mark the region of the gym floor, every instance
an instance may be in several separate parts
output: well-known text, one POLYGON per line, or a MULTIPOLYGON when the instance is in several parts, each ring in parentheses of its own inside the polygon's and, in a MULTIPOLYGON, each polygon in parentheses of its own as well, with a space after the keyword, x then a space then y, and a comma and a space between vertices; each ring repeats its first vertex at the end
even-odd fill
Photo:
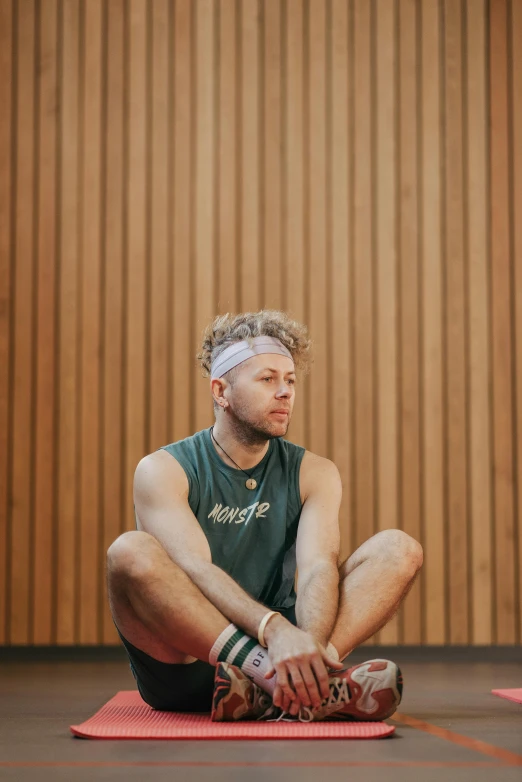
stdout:
POLYGON ((214 782, 243 780, 247 773, 249 782, 284 780, 314 781, 326 771, 328 782, 373 782, 384 778, 392 781, 473 780, 480 782, 519 782, 522 777, 522 706, 491 695, 491 688, 522 687, 520 649, 459 650, 387 649, 364 646, 352 654, 353 663, 382 656, 394 659, 402 668, 405 687, 401 707, 392 723, 396 725, 395 735, 387 739, 364 741, 96 741, 74 738, 68 725, 82 723, 119 690, 135 689, 135 684, 122 650, 84 650, 72 655, 66 650, 56 650, 54 659, 34 659, 38 650, 4 650, 0 662, 0 779, 5 782, 47 781, 146 780, 150 782, 177 779, 189 782, 207 780, 214 782))

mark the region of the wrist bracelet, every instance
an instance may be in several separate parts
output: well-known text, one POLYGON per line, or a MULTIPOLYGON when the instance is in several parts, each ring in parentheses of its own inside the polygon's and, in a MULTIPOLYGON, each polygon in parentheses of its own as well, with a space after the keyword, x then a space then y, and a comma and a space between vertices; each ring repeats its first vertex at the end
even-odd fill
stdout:
POLYGON ((264 638, 264 632, 267 624, 271 617, 275 615, 281 615, 281 613, 276 611, 270 611, 262 618, 258 631, 258 640, 261 646, 267 649, 267 645, 264 638))

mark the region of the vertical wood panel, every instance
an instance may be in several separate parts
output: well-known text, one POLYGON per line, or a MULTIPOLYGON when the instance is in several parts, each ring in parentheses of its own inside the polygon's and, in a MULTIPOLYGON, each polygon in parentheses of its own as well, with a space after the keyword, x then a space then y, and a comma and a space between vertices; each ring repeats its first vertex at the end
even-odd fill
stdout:
POLYGON ((517 489, 517 506, 516 510, 517 524, 518 549, 515 553, 518 564, 518 643, 522 643, 522 477, 522 305, 522 145, 519 141, 522 137, 522 3, 512 1, 510 23, 511 41, 512 117, 513 125, 511 130, 513 183, 513 242, 515 310, 515 326, 516 362, 515 366, 517 419, 515 423, 516 429, 516 445, 517 473, 515 477, 517 489))
POLYGON ((467 602, 468 598, 467 524, 468 513, 467 500, 467 466, 466 359, 465 326, 466 309, 464 291, 463 201, 462 162, 462 76, 461 3, 447 0, 444 7, 445 21, 445 245, 444 249, 446 364, 445 370, 447 419, 446 426, 447 535, 446 550, 448 555, 450 616, 449 621, 450 642, 463 644, 468 642, 467 602))
MULTIPOLYGON (((284 287, 286 293, 285 306, 291 317, 303 323, 305 307, 304 260, 304 131, 303 123, 304 111, 304 53, 303 49, 304 13, 302 0, 285 4, 286 56, 286 90, 284 103, 286 107, 285 144, 286 158, 284 205, 285 276, 284 287)), ((288 436, 295 443, 304 443, 305 429, 306 382, 300 377, 296 389, 296 401, 288 436)))
POLYGON ((33 330, 34 262, 35 221, 34 206, 35 171, 34 140, 35 9, 33 0, 24 0, 18 4, 17 25, 17 67, 16 130, 17 146, 16 163, 14 297, 14 344, 12 450, 11 572, 10 595, 10 641, 14 644, 29 642, 30 556, 31 521, 33 506, 32 480, 33 476, 32 441, 33 330))
MULTIPOLYGON (((105 208, 102 215, 104 244, 103 252, 104 278, 103 317, 103 443, 102 457, 103 529, 103 557, 110 545, 122 531, 122 396, 123 277, 123 237, 124 133, 124 0, 113 0, 105 8, 107 30, 105 114, 104 140, 106 152, 103 182, 105 208)), ((102 578, 103 611, 103 644, 119 641, 108 605, 106 578, 102 578)))
POLYGON ((128 162, 126 236, 125 367, 125 457, 123 522, 126 529, 134 528, 132 492, 134 472, 137 464, 145 454, 146 402, 146 353, 147 235, 147 111, 148 25, 147 4, 145 0, 130 0, 128 33, 129 37, 128 135, 128 162))
POLYGON ((484 3, 467 0, 466 16, 467 32, 467 99, 466 103, 467 121, 467 177, 468 205, 467 226, 468 278, 466 282, 469 305, 469 355, 470 487, 471 547, 472 562, 471 583, 471 600, 472 642, 476 644, 491 644, 492 611, 491 588, 492 584, 491 541, 491 486, 490 405, 489 388, 490 368, 489 341, 487 204, 486 73, 486 19, 484 3))
POLYGON ((356 516, 354 520, 355 546, 359 546, 374 533, 374 450, 373 446, 374 430, 373 314, 372 297, 373 286, 372 231, 372 158, 371 74, 371 5, 364 0, 355 0, 354 5, 354 115, 355 119, 354 146, 354 276, 355 400, 355 484, 356 516))
POLYGON ((169 100, 168 41, 170 20, 167 0, 156 0, 151 5, 152 25, 151 134, 149 142, 151 187, 150 194, 150 261, 151 287, 150 314, 150 344, 147 351, 147 358, 150 368, 148 374, 150 379, 149 412, 150 417, 148 451, 153 451, 167 443, 169 438, 167 413, 168 403, 168 341, 169 318, 168 308, 169 254, 168 222, 170 209, 168 174, 169 149, 168 138, 169 100))
POLYGON ((513 460, 512 336, 511 332, 512 314, 510 289, 511 281, 510 255, 509 160, 507 73, 507 10, 505 0, 492 0, 490 6, 490 104, 491 260, 492 354, 493 384, 493 408, 494 436, 493 441, 496 581, 496 642, 500 644, 513 643, 515 639, 514 507, 513 496, 514 487, 513 460))
POLYGON ((443 450, 442 427, 443 422, 442 345, 441 223, 440 138, 440 67, 439 46, 440 26, 438 0, 427 0, 422 4, 421 19, 422 64, 421 68, 423 102, 421 108, 422 142, 422 310, 423 314, 422 419, 423 432, 422 451, 422 514, 424 521, 425 560, 424 560, 426 595, 424 607, 425 641, 430 644, 441 644, 445 642, 444 523, 443 494, 443 450))
POLYGON ((101 223, 101 155, 102 51, 102 6, 100 0, 94 0, 83 5, 82 78, 82 147, 81 151, 82 207, 80 235, 81 247, 81 320, 80 375, 81 379, 80 428, 81 445, 80 460, 80 495, 79 510, 80 532, 80 564, 78 597, 79 627, 79 642, 92 644, 98 641, 99 530, 100 386, 100 352, 101 344, 100 323, 101 309, 100 292, 101 272, 100 259, 101 237, 100 231, 101 223))
POLYGON ((13 77, 13 59, 14 43, 12 39, 13 11, 11 0, 0 0, 0 104, 7 110, 0 112, 0 365, 5 369, 0 374, 0 638, 0 644, 5 644, 8 618, 7 602, 8 594, 8 570, 10 559, 8 548, 8 527, 10 492, 8 485, 9 463, 9 423, 11 416, 9 395, 11 372, 11 238, 11 226, 13 205, 11 195, 12 146, 15 136, 12 127, 13 119, 11 109, 13 77))
POLYGON ((78 0, 63 0, 60 32, 63 38, 60 66, 60 95, 61 99, 59 213, 60 237, 59 262, 60 271, 59 302, 59 349, 58 452, 59 456, 58 479, 58 540, 56 584, 57 594, 57 630, 56 640, 59 645, 76 643, 75 628, 76 603, 75 576, 79 568, 77 557, 78 408, 77 399, 78 371, 78 354, 79 174, 79 24, 80 8, 78 0))
MULTIPOLYGON (((215 4, 214 0, 202 0, 196 6, 196 77, 195 93, 197 121, 196 144, 195 247, 195 297, 194 301, 196 332, 191 342, 193 356, 199 346, 202 332, 205 326, 213 317, 215 276, 214 271, 214 211, 213 207, 214 185, 214 147, 213 143, 214 123, 214 44, 215 4)), ((209 381, 202 379, 199 365, 194 370, 196 374, 195 400, 196 404, 194 427, 196 431, 208 426, 211 419, 211 400, 209 390, 209 381)))
POLYGON ((260 174, 259 151, 259 92, 260 88, 259 53, 258 0, 245 0, 240 4, 241 14, 241 145, 241 209, 240 214, 241 238, 241 274, 240 311, 255 311, 262 305, 260 287, 261 283, 259 249, 259 186, 260 174))
POLYGON ((351 216, 349 184, 351 175, 352 130, 349 124, 348 96, 353 87, 349 58, 349 40, 350 6, 343 0, 333 0, 331 16, 331 138, 329 142, 331 150, 331 209, 329 230, 331 234, 331 287, 330 291, 332 311, 331 351, 333 368, 332 395, 332 406, 335 412, 332 430, 331 457, 339 469, 343 487, 343 496, 340 511, 341 541, 341 555, 344 560, 350 552, 351 504, 352 493, 351 474, 351 409, 352 405, 350 367, 351 356, 350 345, 350 269, 352 262, 350 251, 351 216))
POLYGON ((310 378, 310 424, 308 448, 326 458, 328 453, 329 408, 324 402, 324 390, 328 375, 328 338, 327 334, 329 301, 327 293, 327 273, 328 264, 326 234, 326 188, 327 184, 326 159, 326 30, 325 3, 320 0, 309 0, 309 153, 309 180, 307 184, 309 191, 309 270, 307 284, 310 292, 309 301, 308 326, 313 335, 315 356, 314 368, 310 378))
POLYGON ((55 337, 56 305, 56 139, 58 106, 57 83, 57 1, 51 0, 39 17, 38 80, 38 190, 37 194, 38 238, 36 278, 37 282, 36 322, 36 382, 34 391, 36 410, 34 496, 34 557, 31 601, 33 606, 32 642, 36 644, 48 644, 52 642, 53 588, 53 541, 55 518, 54 496, 56 463, 55 412, 55 383, 56 349, 55 337))
POLYGON ((237 138, 238 118, 237 114, 238 94, 237 28, 238 18, 236 0, 221 0, 219 20, 220 27, 219 50, 219 165, 218 226, 219 238, 217 266, 218 313, 238 312, 238 284, 237 211, 238 207, 237 192, 238 171, 237 138))
MULTIPOLYGON (((411 0, 402 0, 399 4, 399 45, 400 49, 399 68, 400 99, 399 103, 400 127, 400 142, 399 165, 400 176, 399 193, 400 303, 400 360, 399 373, 401 381, 400 398, 401 422, 400 428, 401 448, 401 503, 402 529, 416 540, 421 541, 420 472, 419 303, 419 266, 417 144, 417 75, 418 71, 416 3, 411 0)), ((421 583, 418 579, 411 591, 401 614, 401 637, 405 644, 417 644, 421 642, 421 583)))
POLYGON ((327 189, 328 183, 326 137, 327 130, 326 77, 326 4, 311 0, 309 7, 309 98, 308 102, 309 124, 308 138, 309 146, 307 171, 309 176, 308 187, 309 219, 308 287, 309 291, 308 324, 311 332, 314 336, 315 354, 314 370, 309 380, 310 420, 308 445, 314 452, 330 457, 330 442, 329 435, 332 412, 324 403, 324 386, 328 382, 329 356, 328 331, 331 327, 330 316, 330 300, 328 294, 328 283, 330 272, 330 262, 326 231, 327 227, 327 189))
POLYGON ((191 239, 192 235, 193 179, 193 133, 192 122, 194 77, 192 72, 193 8, 190 0, 176 0, 174 26, 174 71, 173 88, 174 132, 174 214, 172 222, 173 233, 171 237, 174 252, 172 281, 173 289, 172 295, 174 306, 173 320, 171 397, 169 403, 172 419, 170 436, 174 441, 188 436, 192 433, 191 420, 192 378, 193 356, 187 345, 193 345, 193 323, 189 305, 192 300, 192 292, 190 268, 193 261, 191 239))
POLYGON ((261 6, 264 16, 263 32, 264 30, 263 114, 264 164, 263 169, 263 201, 262 212, 264 216, 263 229, 263 308, 280 309, 282 305, 282 282, 283 270, 281 260, 281 118, 281 4, 280 0, 264 0, 261 6))
MULTIPOLYGON (((398 527, 398 478, 397 383, 398 379, 397 322, 397 251, 396 223, 397 219, 396 180, 396 156, 397 150, 396 127, 396 43, 395 38, 396 10, 394 0, 387 0, 378 7, 376 40, 377 60, 376 87, 376 125, 377 129, 376 152, 376 274, 377 298, 376 317, 377 339, 377 382, 378 476, 377 527, 379 531, 398 527)), ((396 616, 380 633, 379 642, 392 644, 398 642, 398 620, 396 616)))

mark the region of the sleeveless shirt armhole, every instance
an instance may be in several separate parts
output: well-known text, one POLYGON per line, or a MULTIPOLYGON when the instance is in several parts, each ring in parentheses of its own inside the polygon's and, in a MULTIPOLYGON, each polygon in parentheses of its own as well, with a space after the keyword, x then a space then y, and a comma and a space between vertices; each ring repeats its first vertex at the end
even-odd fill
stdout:
POLYGON ((189 486, 188 499, 189 505, 193 508, 197 506, 199 502, 199 486, 197 481, 197 477, 192 465, 179 453, 173 453, 170 446, 164 446, 159 449, 162 450, 166 450, 180 465, 186 474, 189 486))
POLYGON ((306 449, 302 448, 297 454, 295 462, 295 477, 293 482, 294 486, 294 498, 296 503, 296 507, 300 513, 303 503, 301 502, 300 487, 300 472, 302 461, 306 452, 306 449))

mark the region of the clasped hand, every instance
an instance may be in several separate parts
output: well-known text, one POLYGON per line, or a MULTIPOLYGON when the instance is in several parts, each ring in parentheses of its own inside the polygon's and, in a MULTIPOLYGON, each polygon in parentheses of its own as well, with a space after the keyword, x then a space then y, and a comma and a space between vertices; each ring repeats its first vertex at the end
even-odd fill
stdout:
POLYGON ((344 665, 329 655, 324 647, 316 641, 312 635, 286 622, 273 634, 268 643, 268 652, 272 667, 265 675, 266 680, 278 675, 273 696, 273 704, 291 715, 297 715, 301 706, 311 707, 315 709, 319 707, 323 699, 329 697, 329 676, 326 666, 340 670, 344 665))

